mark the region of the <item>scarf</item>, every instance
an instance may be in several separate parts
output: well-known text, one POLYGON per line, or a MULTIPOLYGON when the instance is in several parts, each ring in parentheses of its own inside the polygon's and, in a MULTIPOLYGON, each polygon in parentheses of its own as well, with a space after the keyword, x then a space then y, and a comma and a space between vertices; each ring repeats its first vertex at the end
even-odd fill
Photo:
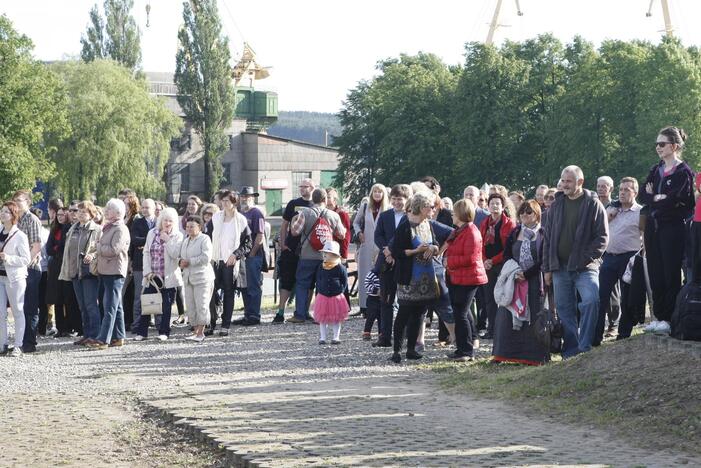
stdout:
POLYGON ((485 236, 484 243, 486 245, 495 243, 496 236, 497 234, 495 228, 498 223, 502 221, 503 214, 496 220, 494 220, 490 213, 487 219, 487 228, 485 236))
POLYGON ((534 266, 535 262, 532 256, 531 243, 535 241, 541 224, 537 224, 531 228, 530 228, 522 224, 522 229, 523 239, 521 245, 518 264, 524 272, 534 266))
POLYGON ((336 256, 335 259, 323 262, 322 267, 326 270, 330 270, 334 268, 339 265, 341 261, 340 257, 336 256))

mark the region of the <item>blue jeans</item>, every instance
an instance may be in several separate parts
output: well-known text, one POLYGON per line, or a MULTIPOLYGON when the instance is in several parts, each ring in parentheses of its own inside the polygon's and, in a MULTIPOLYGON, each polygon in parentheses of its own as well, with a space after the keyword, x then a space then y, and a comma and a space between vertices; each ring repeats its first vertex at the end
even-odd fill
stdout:
POLYGON ((125 278, 118 275, 106 275, 99 277, 104 287, 103 306, 104 312, 97 341, 108 344, 114 339, 124 339, 126 335, 122 302, 122 290, 125 278))
POLYGON ((81 314, 83 333, 83 337, 95 340, 98 336, 101 318, 98 303, 98 295, 99 281, 95 276, 90 278, 76 279, 72 280, 74 290, 79 309, 81 314))
POLYGON ((25 318, 25 328, 23 340, 23 347, 34 349, 37 344, 36 337, 39 320, 39 284, 41 280, 42 272, 29 267, 26 282, 26 286, 23 310, 25 318))
POLYGON ((260 309, 262 297, 262 288, 263 278, 262 273, 263 253, 262 249, 254 256, 250 256, 246 258, 246 274, 247 286, 246 290, 242 292, 245 310, 244 314, 244 318, 255 321, 260 321, 260 309))
MULTIPOLYGON (((161 289, 162 303, 162 315, 156 315, 156 323, 159 335, 169 336, 171 329, 170 325, 171 321, 171 313, 176 294, 176 288, 169 288, 165 289, 161 289)), ((139 323, 134 329, 136 334, 144 337, 148 337, 148 329, 151 316, 149 315, 140 315, 139 323)))
MULTIPOLYGON (((636 252, 632 251, 616 255, 605 253, 603 257, 603 262, 600 268, 599 275, 599 297, 600 305, 598 314, 594 339, 593 343, 596 347, 602 342, 606 321, 606 315, 611 299, 611 293, 617 283, 621 280, 630 259, 636 252)), ((625 307, 625 303, 621 303, 621 309, 625 307)))
POLYGON ((437 262, 434 262, 434 267, 440 293, 439 297, 435 301, 430 304, 429 308, 434 310, 445 323, 450 324, 455 323, 455 320, 448 288, 446 284, 445 275, 445 270, 442 266, 437 265, 437 262))
POLYGON ((133 321, 131 327, 132 330, 136 330, 139 325, 140 321, 141 313, 141 298, 143 275, 143 271, 133 271, 132 273, 134 288, 133 311, 133 321))
POLYGON ((313 288, 317 271, 322 262, 321 260, 310 260, 300 259, 296 271, 296 282, 295 293, 296 299, 294 317, 301 319, 307 319, 309 308, 309 291, 313 288))
POLYGON ((564 341, 562 353, 563 358, 571 357, 579 353, 591 350, 599 309, 599 281, 598 272, 590 270, 578 271, 560 270, 553 272, 553 281, 556 307, 564 328, 564 341), (578 307, 581 315, 579 327, 577 323, 577 311, 578 307), (577 305, 577 292, 581 298, 581 302, 577 305))

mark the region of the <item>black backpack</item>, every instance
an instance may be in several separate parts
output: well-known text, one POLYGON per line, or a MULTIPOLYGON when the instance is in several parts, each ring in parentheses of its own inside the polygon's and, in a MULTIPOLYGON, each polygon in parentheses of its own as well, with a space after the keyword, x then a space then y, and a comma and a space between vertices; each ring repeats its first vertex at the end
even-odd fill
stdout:
POLYGON ((701 341, 701 284, 694 282, 689 282, 683 286, 678 295, 674 312, 671 321, 671 335, 675 338, 683 340, 701 341))

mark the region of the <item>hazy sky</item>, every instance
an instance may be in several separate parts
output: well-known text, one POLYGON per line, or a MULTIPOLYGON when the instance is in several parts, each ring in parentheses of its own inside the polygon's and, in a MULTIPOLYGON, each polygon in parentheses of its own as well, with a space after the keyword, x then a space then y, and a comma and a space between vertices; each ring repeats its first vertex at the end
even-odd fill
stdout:
MULTIPOLYGON (((278 91, 280 109, 337 112, 347 92, 360 80, 373 77, 377 60, 420 51, 436 53, 448 64, 462 64, 465 42, 485 40, 496 0, 427 1, 361 0, 270 0, 263 2, 227 0, 217 0, 225 31, 229 37, 234 58, 241 52, 243 40, 248 41, 257 53, 259 64, 272 67, 271 77, 258 83, 257 88, 278 91)), ((517 16, 515 0, 504 0, 500 23, 506 25, 497 31, 495 41, 528 39, 540 33, 551 32, 565 42, 578 34, 597 44, 604 39, 645 39, 658 42, 664 27, 660 0, 653 1, 653 17, 646 18, 649 0, 520 0, 523 16, 517 16)), ((0 0, 0 11, 12 20, 16 28, 35 42, 35 57, 44 61, 79 55, 80 37, 88 24, 88 13, 95 0, 0 0)), ((178 29, 182 22, 182 2, 178 0, 134 0, 134 14, 142 32, 143 70, 148 71, 173 71, 178 29), (151 3, 150 27, 146 28, 146 3, 151 3)), ((688 45, 701 45, 701 0, 669 0, 675 33, 688 45)))

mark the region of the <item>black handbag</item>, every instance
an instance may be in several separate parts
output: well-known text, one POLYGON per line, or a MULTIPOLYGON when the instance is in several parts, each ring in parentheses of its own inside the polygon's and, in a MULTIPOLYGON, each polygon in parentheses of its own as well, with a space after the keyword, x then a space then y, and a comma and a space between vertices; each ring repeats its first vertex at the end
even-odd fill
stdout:
MULTIPOLYGON (((556 312, 544 306, 545 295, 541 299, 540 309, 537 314, 534 326, 536 340, 543 346, 548 348, 550 353, 559 354, 562 350, 562 342, 564 334, 563 326, 556 312)), ((551 299, 550 303, 554 302, 551 299)))

